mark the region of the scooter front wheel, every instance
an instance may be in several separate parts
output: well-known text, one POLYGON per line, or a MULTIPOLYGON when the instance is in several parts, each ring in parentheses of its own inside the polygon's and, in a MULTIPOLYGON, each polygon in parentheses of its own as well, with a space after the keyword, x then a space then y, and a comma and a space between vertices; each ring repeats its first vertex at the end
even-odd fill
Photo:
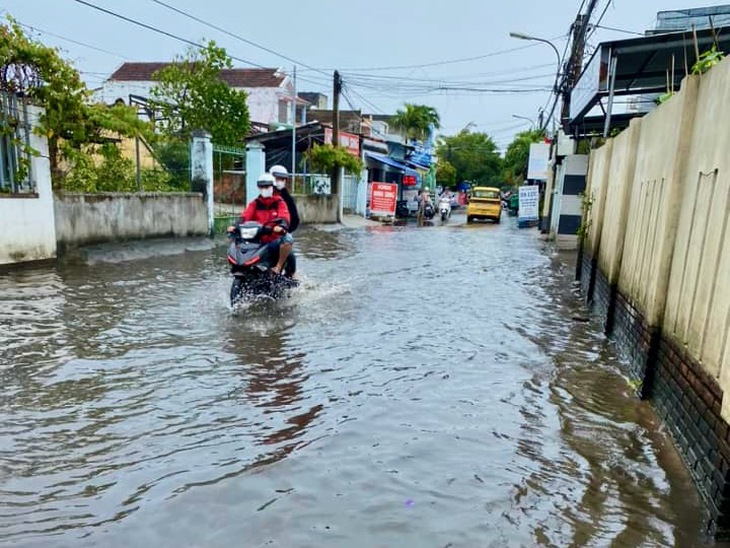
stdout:
POLYGON ((243 298, 243 290, 244 290, 242 277, 236 276, 233 279, 230 291, 230 303, 232 307, 240 303, 243 298))

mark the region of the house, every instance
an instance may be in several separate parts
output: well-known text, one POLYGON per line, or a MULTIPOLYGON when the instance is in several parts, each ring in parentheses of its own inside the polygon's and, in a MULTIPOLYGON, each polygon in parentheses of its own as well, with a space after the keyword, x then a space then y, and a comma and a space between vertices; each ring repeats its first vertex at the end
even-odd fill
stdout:
MULTIPOLYGON (((290 121, 293 90, 292 78, 278 68, 234 68, 221 70, 221 78, 234 89, 244 91, 248 94, 248 102, 249 114, 252 125, 260 127, 272 124, 286 123, 290 121)), ((155 73, 171 64, 170 62, 124 62, 95 93, 96 99, 109 105, 121 100, 126 104, 139 103, 151 98, 151 90, 156 84, 154 77, 155 73)), ((297 97, 297 119, 302 119, 302 115, 309 105, 308 101, 297 97)))
POLYGON ((297 94, 299 98, 303 99, 311 104, 313 108, 318 109, 327 109, 328 102, 328 98, 325 94, 318 92, 301 92, 297 94))

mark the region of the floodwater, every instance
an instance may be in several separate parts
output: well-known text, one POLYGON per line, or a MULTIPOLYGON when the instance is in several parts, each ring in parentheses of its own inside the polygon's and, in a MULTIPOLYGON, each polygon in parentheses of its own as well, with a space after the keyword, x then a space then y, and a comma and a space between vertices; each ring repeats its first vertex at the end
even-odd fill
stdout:
POLYGON ((229 285, 224 248, 146 254, 117 248, 94 251, 85 262, 68 262, 55 268, 15 270, 0 276, 0 543, 19 546, 305 547, 693 546, 701 544, 704 515, 687 473, 649 405, 634 399, 612 350, 575 296, 571 267, 550 252, 531 230, 518 230, 506 215, 501 225, 465 226, 457 215, 444 227, 389 227, 325 232, 311 229, 296 236, 304 285, 289 300, 230 311, 226 300, 229 285))

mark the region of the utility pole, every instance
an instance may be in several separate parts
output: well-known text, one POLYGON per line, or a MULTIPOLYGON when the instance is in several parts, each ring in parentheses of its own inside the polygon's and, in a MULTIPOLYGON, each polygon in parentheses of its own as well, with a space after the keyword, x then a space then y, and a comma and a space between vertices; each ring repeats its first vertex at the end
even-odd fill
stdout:
POLYGON ((584 14, 578 14, 572 28, 572 47, 571 52, 565 72, 566 76, 562 89, 562 96, 561 125, 564 131, 568 131, 568 124, 570 116, 571 93, 582 71, 582 63, 585 52, 587 30, 593 12, 599 0, 590 0, 584 14))
MULTIPOLYGON (((340 134, 339 104, 339 100, 342 88, 342 81, 339 73, 336 69, 334 72, 333 85, 333 120, 332 143, 333 146, 339 146, 340 134)), ((332 184, 332 194, 340 194, 339 168, 335 167, 331 176, 332 184)))
POLYGON ((293 68, 293 81, 292 104, 291 112, 292 134, 292 151, 291 170, 292 184, 293 184, 296 167, 296 123, 297 119, 296 114, 297 92, 296 67, 295 65, 293 68))

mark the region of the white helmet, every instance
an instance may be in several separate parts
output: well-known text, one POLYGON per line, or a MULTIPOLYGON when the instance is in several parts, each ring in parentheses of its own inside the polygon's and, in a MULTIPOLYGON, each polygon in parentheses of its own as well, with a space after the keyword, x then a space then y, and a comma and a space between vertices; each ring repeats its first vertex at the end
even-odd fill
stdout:
POLYGON ((267 173, 262 173, 259 177, 257 181, 257 186, 259 187, 274 186, 274 178, 271 174, 267 173))
POLYGON ((269 172, 273 177, 278 178, 288 178, 289 174, 287 168, 281 165, 276 165, 270 168, 269 172))

